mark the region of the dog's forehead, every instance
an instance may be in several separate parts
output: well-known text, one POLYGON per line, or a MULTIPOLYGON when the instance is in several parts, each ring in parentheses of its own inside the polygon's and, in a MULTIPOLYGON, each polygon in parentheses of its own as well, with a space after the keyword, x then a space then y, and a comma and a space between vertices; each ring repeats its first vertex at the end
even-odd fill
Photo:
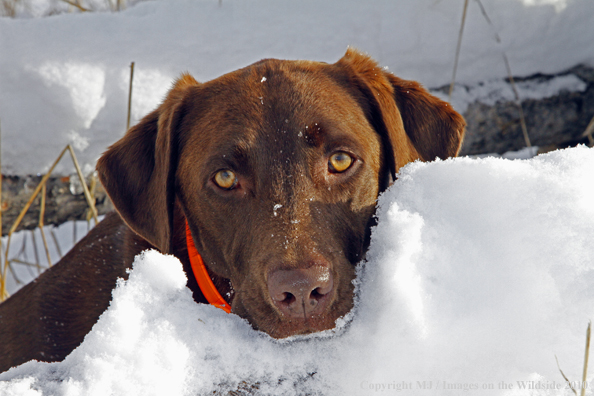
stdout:
POLYGON ((314 144, 322 142, 314 138, 321 136, 328 138, 350 137, 367 141, 364 135, 374 134, 363 110, 347 88, 337 82, 333 75, 332 65, 318 62, 304 61, 287 61, 268 59, 225 75, 202 85, 200 94, 205 102, 200 105, 209 108, 201 118, 201 128, 210 130, 209 136, 202 136, 205 144, 223 147, 238 146, 246 149, 250 147, 314 144))

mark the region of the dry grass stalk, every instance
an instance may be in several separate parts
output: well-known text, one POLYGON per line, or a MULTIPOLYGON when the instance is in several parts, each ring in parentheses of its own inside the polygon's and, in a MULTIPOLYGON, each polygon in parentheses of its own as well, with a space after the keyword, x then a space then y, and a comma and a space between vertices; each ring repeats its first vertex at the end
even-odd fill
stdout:
POLYGON ((465 0, 463 11, 462 19, 461 23, 456 51, 454 67, 453 72, 452 79, 449 91, 449 100, 451 103, 451 99, 455 83, 456 74, 460 51, 464 28, 468 5, 468 0, 465 0))
POLYGON ((1 15, 10 17, 14 18, 16 16, 17 10, 17 5, 22 1, 20 0, 3 0, 0 2, 1 10, 1 15))
MULTIPOLYGON (((508 77, 511 86, 514 94, 515 100, 519 110, 520 122, 526 146, 531 148, 531 142, 529 137, 524 114, 519 94, 516 87, 515 81, 513 77, 510 65, 505 51, 502 51, 502 56, 505 64, 508 77)), ((485 8, 480 0, 476 0, 480 8, 482 14, 491 28, 494 34, 494 38, 498 44, 501 44, 501 39, 488 15, 485 8)))
MULTIPOLYGON (((45 16, 57 14, 65 12, 90 12, 102 9, 102 7, 95 7, 87 1, 81 0, 59 0, 58 5, 55 4, 46 10, 44 14, 45 16), (62 7, 59 6, 60 3, 67 5, 66 10, 62 7)), ((26 14, 31 11, 33 1, 29 0, 0 0, 0 15, 13 18, 24 12, 26 14)), ((114 12, 118 12, 126 8, 126 0, 105 0, 106 8, 114 12)))
POLYGON ((531 147, 531 142, 529 137, 522 106, 520 98, 511 71, 509 64, 508 59, 505 53, 503 53, 503 56, 511 86, 514 93, 516 103, 518 107, 520 118, 520 122, 526 147, 531 147))
POLYGON ((97 216, 98 216, 96 208, 92 197, 86 183, 85 179, 78 162, 75 154, 70 144, 66 148, 68 149, 71 155, 72 160, 81 183, 87 203, 91 211, 91 212, 96 225, 98 222, 97 216))
POLYGON ((560 367, 557 356, 555 354, 555 357, 557 364, 559 370, 563 378, 564 378, 572 392, 577 396, 577 393, 573 386, 573 385, 569 379, 565 375, 560 367))
POLYGON ((38 273, 41 273, 42 268, 40 262, 39 256, 37 248, 37 241, 36 239, 34 230, 29 230, 33 244, 33 251, 35 258, 35 263, 38 273))
MULTIPOLYGON (((15 258, 11 259, 11 261, 22 265, 33 267, 34 267, 37 269, 39 269, 40 265, 36 263, 32 263, 22 260, 15 258)), ((44 268, 43 266, 42 268, 44 268)))
POLYGON ((44 228, 44 222, 45 208, 46 188, 45 184, 42 189, 41 196, 40 214, 38 227, 39 227, 48 263, 48 266, 52 266, 50 253, 45 235, 44 228))
MULTIPOLYGON (((22 285, 23 283, 17 276, 17 275, 13 269, 11 268, 13 267, 9 267, 11 275, 14 277, 15 281, 18 285, 22 285)), ((34 265, 34 264, 26 263, 29 265, 35 266, 34 265)))
POLYGON ((59 242, 53 229, 54 228, 50 229, 50 235, 51 235, 55 246, 59 256, 62 257, 63 257, 63 255, 59 242))
POLYGON ((26 250, 27 240, 26 238, 22 238, 22 242, 21 247, 18 254, 19 257, 25 255, 26 257, 26 250))
POLYGON ((64 148, 34 191, 31 197, 9 230, 8 234, 7 245, 4 252, 4 264, 2 273, 0 279, 0 301, 3 301, 10 296, 6 290, 6 275, 9 264, 8 254, 11 241, 12 235, 22 220, 25 214, 49 178, 53 170, 63 156, 67 149, 68 148, 64 148))
MULTIPOLYGON (((588 368, 589 354, 591 334, 591 323, 590 321, 587 328, 586 337, 585 355, 584 357, 583 372, 582 376, 580 396, 585 396, 585 392, 587 387, 587 372, 588 368)), ((559 371, 567 383, 569 387, 576 396, 578 396, 577 392, 574 387, 572 383, 566 376, 561 369, 556 354, 555 357, 559 371)))
MULTIPOLYGON (((91 197, 95 198, 95 192, 97 184, 97 174, 98 173, 94 172, 91 174, 91 178, 89 186, 89 190, 91 197)), ((90 221, 93 215, 91 210, 87 208, 86 218, 87 224, 90 225, 90 221)))
MULTIPOLYGON (((23 283, 17 276, 17 275, 13 269, 11 268, 13 267, 9 267, 11 275, 14 277, 15 281, 18 285, 22 285, 23 283)), ((26 264, 29 265, 34 266, 34 264, 28 263, 26 264)))
POLYGON ((127 116, 126 131, 130 128, 131 112, 132 93, 133 83, 134 67, 135 63, 133 61, 130 66, 130 77, 129 88, 128 107, 127 116))
POLYGON ((581 396, 585 396, 586 385, 587 377, 587 373, 589 357, 590 342, 591 334, 591 322, 589 322, 587 330, 586 340, 585 353, 584 359, 583 372, 581 386, 581 396))
POLYGON ((121 0, 116 0, 116 4, 115 8, 113 7, 110 8, 115 11, 120 11, 124 8, 125 4, 125 2, 121 0))
MULTIPOLYGON (((2 272, 0 275, 0 301, 3 301, 9 297, 6 287, 6 276, 10 261, 8 258, 9 249, 12 235, 22 220, 39 193, 45 188, 46 183, 54 169, 67 151, 69 152, 81 183, 86 200, 96 224, 97 224, 97 211, 88 188, 86 182, 79 165, 75 154, 71 146, 67 145, 62 151, 42 179, 34 191, 31 197, 9 230, 7 244, 4 254, 4 264, 2 272)), ((37 253, 36 247, 34 251, 36 255, 37 253)), ((34 239, 34 234, 31 235, 34 239)))
POLYGON ((82 12, 86 12, 91 11, 91 10, 82 6, 78 0, 74 1, 66 0, 60 0, 63 2, 76 8, 82 12))

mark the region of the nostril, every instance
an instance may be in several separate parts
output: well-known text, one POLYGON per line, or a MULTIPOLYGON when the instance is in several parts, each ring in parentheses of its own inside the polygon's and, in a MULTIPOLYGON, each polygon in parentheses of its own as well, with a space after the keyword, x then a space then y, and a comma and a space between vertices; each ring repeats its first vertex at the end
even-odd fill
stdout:
POLYGON ((317 296, 322 297, 326 295, 332 291, 334 284, 330 273, 327 269, 323 274, 319 275, 316 284, 317 287, 312 291, 312 296, 317 296))
POLYGON ((322 290, 322 288, 320 287, 318 287, 312 291, 310 295, 310 297, 311 299, 318 300, 322 298, 328 294, 330 290, 322 290))
POLYGON ((280 303, 284 304, 289 305, 293 304, 296 300, 296 297, 291 293, 287 292, 281 294, 282 299, 276 300, 280 303))

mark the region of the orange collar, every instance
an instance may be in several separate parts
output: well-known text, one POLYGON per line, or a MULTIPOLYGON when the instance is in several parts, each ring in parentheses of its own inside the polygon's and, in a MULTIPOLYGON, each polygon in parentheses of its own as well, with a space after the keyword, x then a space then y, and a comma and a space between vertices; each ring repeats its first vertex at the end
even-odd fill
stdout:
POLYGON ((231 307, 221 295, 220 295, 208 273, 202 259, 195 246, 188 223, 186 222, 186 230, 187 248, 192 270, 199 286, 203 294, 209 303, 229 313, 231 312, 231 307))

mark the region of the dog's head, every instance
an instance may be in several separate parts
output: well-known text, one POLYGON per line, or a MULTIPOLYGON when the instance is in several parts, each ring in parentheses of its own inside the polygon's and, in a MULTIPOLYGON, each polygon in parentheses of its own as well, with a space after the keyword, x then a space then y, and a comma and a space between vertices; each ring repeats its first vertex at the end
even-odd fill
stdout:
POLYGON ((159 108, 147 116, 104 154, 97 166, 101 180, 121 216, 131 229, 164 252, 172 252, 183 218, 187 219, 196 246, 213 276, 229 280, 233 290, 232 310, 260 329, 277 338, 333 328, 336 320, 352 308, 355 267, 367 250, 377 196, 385 189, 400 167, 414 160, 430 160, 457 155, 465 127, 464 119, 446 103, 431 95, 416 82, 401 80, 380 67, 368 57, 350 49, 345 56, 334 64, 300 61, 264 60, 201 85, 186 74, 179 79, 159 108))

